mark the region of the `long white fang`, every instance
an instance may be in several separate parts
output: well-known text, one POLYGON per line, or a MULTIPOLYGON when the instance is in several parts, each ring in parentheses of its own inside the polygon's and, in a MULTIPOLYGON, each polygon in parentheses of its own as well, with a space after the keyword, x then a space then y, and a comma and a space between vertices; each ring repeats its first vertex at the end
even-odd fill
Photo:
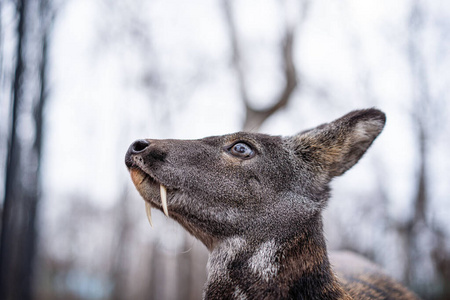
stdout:
POLYGON ((161 201, 164 213, 168 218, 169 214, 168 216, 167 198, 167 192, 166 187, 161 184, 160 187, 160 193, 161 201))
POLYGON ((145 203, 145 209, 147 217, 151 227, 153 227, 151 216, 151 207, 150 203, 146 202, 145 203))

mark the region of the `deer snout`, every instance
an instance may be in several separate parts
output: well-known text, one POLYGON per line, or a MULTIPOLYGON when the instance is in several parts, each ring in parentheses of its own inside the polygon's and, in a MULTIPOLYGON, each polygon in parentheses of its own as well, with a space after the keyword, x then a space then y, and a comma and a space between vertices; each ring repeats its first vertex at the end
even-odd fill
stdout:
POLYGON ((165 161, 167 154, 164 148, 165 148, 160 141, 156 140, 151 141, 142 139, 143 140, 138 140, 132 143, 129 148, 126 154, 125 159, 125 163, 128 168, 132 167, 136 158, 140 159, 144 158, 147 161, 161 161, 161 162, 165 161))
POLYGON ((138 154, 143 152, 150 146, 150 142, 149 142, 146 140, 138 140, 131 144, 128 151, 129 152, 132 154, 138 154))
POLYGON ((140 154, 141 154, 150 146, 150 142, 146 140, 137 140, 131 144, 125 156, 125 163, 128 168, 131 168, 133 165, 133 156, 140 154))

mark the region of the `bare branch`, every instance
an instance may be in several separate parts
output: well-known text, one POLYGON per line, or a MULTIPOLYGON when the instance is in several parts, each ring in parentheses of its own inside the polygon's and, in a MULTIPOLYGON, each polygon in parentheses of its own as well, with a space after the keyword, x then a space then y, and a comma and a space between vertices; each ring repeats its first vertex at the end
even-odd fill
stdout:
POLYGON ((309 6, 309 0, 302 0, 301 4, 301 13, 299 18, 295 23, 290 25, 286 21, 284 36, 281 45, 281 52, 283 64, 283 72, 285 84, 279 95, 274 99, 273 103, 270 107, 263 109, 255 109, 250 103, 249 95, 244 71, 242 65, 242 58, 239 39, 237 29, 233 15, 230 0, 223 0, 225 18, 228 26, 232 50, 233 60, 233 65, 236 72, 241 97, 246 109, 246 116, 244 124, 244 130, 258 130, 265 120, 279 110, 285 107, 288 103, 294 90, 298 85, 298 80, 296 67, 294 61, 294 55, 293 51, 297 30, 299 26, 305 19, 307 14, 307 10, 309 6))
POLYGON ((257 130, 265 120, 277 111, 286 106, 292 94, 298 83, 296 72, 296 68, 293 59, 293 50, 294 34, 293 30, 286 29, 283 45, 283 54, 284 70, 285 84, 284 88, 281 92, 276 101, 271 107, 264 109, 253 109, 247 101, 246 104, 246 117, 244 125, 244 130, 257 130))
POLYGON ((247 88, 244 74, 241 62, 240 42, 239 42, 237 30, 234 18, 233 19, 232 9, 229 0, 222 0, 223 4, 226 22, 227 22, 232 49, 232 62, 236 72, 240 91, 241 97, 247 108, 249 104, 247 88))

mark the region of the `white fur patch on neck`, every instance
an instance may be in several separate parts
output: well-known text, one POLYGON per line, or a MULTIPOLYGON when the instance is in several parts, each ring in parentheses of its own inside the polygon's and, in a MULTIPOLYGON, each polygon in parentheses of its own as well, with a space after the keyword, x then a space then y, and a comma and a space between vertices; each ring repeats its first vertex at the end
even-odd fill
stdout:
POLYGON ((268 281, 272 278, 276 276, 278 271, 278 266, 275 262, 275 257, 277 249, 276 244, 274 240, 270 240, 260 245, 253 256, 249 259, 249 266, 251 270, 263 280, 268 281))
POLYGON ((243 291, 238 287, 236 287, 234 292, 233 294, 233 298, 237 300, 247 300, 247 297, 243 291))
POLYGON ((228 278, 229 274, 228 273, 227 266, 231 261, 235 259, 237 253, 241 251, 246 247, 247 243, 243 238, 239 237, 233 237, 225 240, 219 245, 217 249, 212 252, 209 257, 207 265, 208 272, 208 283, 217 279, 217 278, 224 277, 228 278))

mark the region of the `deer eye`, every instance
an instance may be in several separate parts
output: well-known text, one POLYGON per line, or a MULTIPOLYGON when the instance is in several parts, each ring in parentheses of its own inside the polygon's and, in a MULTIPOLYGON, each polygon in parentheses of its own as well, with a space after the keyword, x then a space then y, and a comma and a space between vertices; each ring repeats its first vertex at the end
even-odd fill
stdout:
POLYGON ((241 142, 239 142, 235 144, 230 148, 229 149, 229 153, 230 153, 234 156, 239 158, 246 159, 252 158, 255 154, 255 153, 251 147, 245 143, 241 142))

